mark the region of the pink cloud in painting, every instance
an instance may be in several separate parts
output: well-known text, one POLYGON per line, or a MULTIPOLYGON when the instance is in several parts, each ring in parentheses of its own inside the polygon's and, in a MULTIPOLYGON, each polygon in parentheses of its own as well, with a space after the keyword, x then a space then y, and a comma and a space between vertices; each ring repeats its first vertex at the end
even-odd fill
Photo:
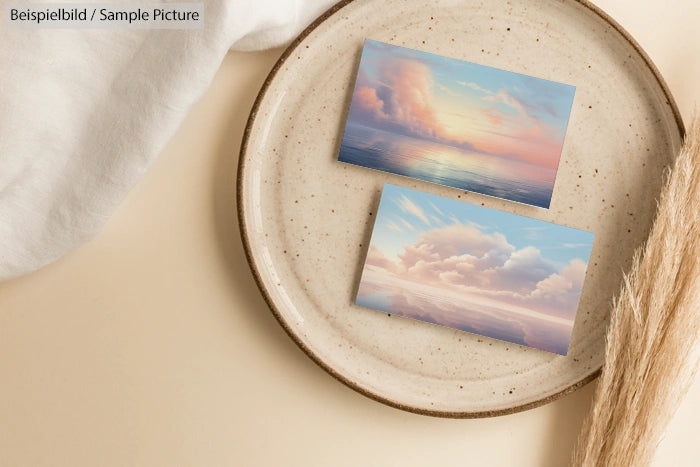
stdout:
POLYGON ((579 293, 583 286, 587 267, 586 263, 579 259, 574 259, 564 268, 559 272, 551 275, 537 283, 535 290, 530 294, 533 300, 545 303, 549 301, 553 301, 559 304, 567 305, 571 302, 577 302, 579 293))
POLYGON ((391 90, 392 108, 394 112, 390 118, 408 127, 411 131, 424 136, 450 139, 438 119, 433 96, 433 82, 430 69, 422 63, 399 60, 386 63, 382 70, 391 90))
POLYGON ((360 109, 373 115, 378 119, 385 119, 389 117, 383 112, 384 102, 377 97, 376 89, 366 86, 361 86, 355 91, 354 100, 360 109))
POLYGON ((375 120, 398 125, 404 130, 419 137, 432 138, 442 141, 457 142, 446 130, 438 118, 433 93, 434 85, 430 69, 422 63, 404 60, 389 60, 381 67, 378 87, 359 85, 353 96, 353 104, 361 111, 366 113, 375 120), (380 92, 383 98, 378 97, 380 92))
POLYGON ((361 67, 352 101, 351 111, 355 120, 370 119, 383 128, 399 134, 406 134, 444 144, 555 169, 558 165, 563 139, 563 130, 560 125, 554 126, 544 121, 539 114, 546 110, 546 103, 530 103, 515 95, 513 89, 506 87, 490 90, 474 82, 455 80, 450 84, 436 78, 432 62, 416 57, 408 58, 398 52, 384 56, 379 65, 364 64, 373 73, 371 79, 361 67), (472 100, 473 112, 461 113, 449 109, 445 98, 440 99, 439 93, 452 97, 460 97, 459 90, 472 92, 477 98, 472 100))
POLYGON ((576 258, 561 269, 543 257, 539 249, 531 246, 516 250, 501 233, 483 233, 476 227, 461 225, 453 225, 421 233, 415 242, 403 246, 403 252, 394 260, 387 258, 376 246, 371 246, 365 263, 375 270, 381 270, 399 280, 494 298, 514 306, 534 307, 540 312, 567 319, 573 319, 577 308, 579 295, 585 275, 586 263, 576 258))
POLYGON ((370 245, 368 250, 366 259, 365 264, 368 266, 377 268, 396 273, 401 272, 401 267, 390 260, 374 245, 370 245))
POLYGON ((365 118, 369 118, 377 122, 390 125, 394 130, 399 129, 414 136, 452 145, 471 145, 463 138, 459 138, 449 132, 439 118, 434 95, 435 86, 430 68, 421 62, 398 59, 393 59, 385 62, 379 71, 379 79, 372 85, 359 83, 353 96, 353 110, 365 114, 365 118))

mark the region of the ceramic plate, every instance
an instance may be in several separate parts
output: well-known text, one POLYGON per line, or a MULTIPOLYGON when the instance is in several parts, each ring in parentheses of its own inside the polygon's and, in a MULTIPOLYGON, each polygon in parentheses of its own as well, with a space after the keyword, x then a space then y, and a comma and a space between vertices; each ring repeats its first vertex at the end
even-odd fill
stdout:
POLYGON ((644 241, 652 221, 663 172, 680 146, 683 130, 679 114, 663 80, 637 44, 615 23, 590 4, 573 0, 413 1, 368 0, 343 2, 321 17, 292 44, 269 75, 250 116, 240 156, 238 197, 241 231, 248 258, 258 284, 277 319, 304 352, 340 381, 376 400, 413 412, 454 417, 474 417, 504 414, 536 406, 576 389, 596 376, 603 361, 604 336, 612 300, 637 247, 644 241), (386 314, 352 305, 382 188, 386 182, 594 232, 596 236, 569 351, 566 357, 386 314), (575 85, 576 92, 550 209, 546 210, 340 163, 338 151, 364 38, 386 42, 575 85))

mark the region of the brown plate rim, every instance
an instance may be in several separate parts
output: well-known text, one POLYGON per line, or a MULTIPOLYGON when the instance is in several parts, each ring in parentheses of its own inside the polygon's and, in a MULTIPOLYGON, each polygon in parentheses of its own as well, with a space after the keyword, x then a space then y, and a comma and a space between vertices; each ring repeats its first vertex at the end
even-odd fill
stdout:
MULTIPOLYGON (((249 139, 260 107, 273 81, 285 62, 307 36, 321 24, 349 4, 358 0, 342 0, 327 10, 307 27, 284 51, 266 78, 258 94, 250 113, 243 135, 239 156, 237 176, 237 205, 239 229, 246 257, 257 285, 261 292, 266 303, 279 323, 288 335, 307 356, 337 380, 354 390, 369 398, 392 407, 417 414, 448 418, 484 418, 512 414, 541 406, 569 394, 597 378, 602 370, 600 366, 582 379, 555 393, 538 400, 502 409, 478 411, 454 411, 434 410, 411 406, 374 393, 362 387, 334 369, 310 349, 294 332, 285 320, 274 302, 263 281, 253 256, 244 211, 244 197, 243 186, 249 139)), ((654 76, 666 98, 666 102, 671 108, 682 140, 685 134, 685 129, 680 112, 666 82, 653 62, 633 37, 619 24, 601 9, 587 0, 571 0, 588 9, 616 30, 638 53, 654 76)))

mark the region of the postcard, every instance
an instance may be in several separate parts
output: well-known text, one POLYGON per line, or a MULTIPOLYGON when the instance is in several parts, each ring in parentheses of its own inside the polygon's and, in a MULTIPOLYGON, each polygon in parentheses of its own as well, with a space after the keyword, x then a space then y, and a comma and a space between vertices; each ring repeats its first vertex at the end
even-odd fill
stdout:
POLYGON ((364 46, 339 154, 339 161, 544 208, 549 207, 575 90, 573 86, 366 39, 364 46))
POLYGON ((543 350, 566 356, 583 285, 594 236, 589 232, 500 211, 392 185, 386 184, 383 190, 356 298, 357 305, 543 350))

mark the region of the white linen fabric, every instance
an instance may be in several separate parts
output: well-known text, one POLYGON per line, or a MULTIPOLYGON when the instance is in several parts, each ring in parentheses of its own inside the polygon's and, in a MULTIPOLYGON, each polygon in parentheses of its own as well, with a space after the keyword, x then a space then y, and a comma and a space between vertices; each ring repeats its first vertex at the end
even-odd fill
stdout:
MULTIPOLYGON (((228 50, 259 50, 281 45, 289 41, 336 0, 215 0, 205 2, 204 28, 196 30, 163 30, 11 29, 4 25, 0 27, 0 281, 33 271, 57 259, 96 234, 117 206, 174 134, 191 107, 207 89, 228 50)), ((3 16, 8 2, 1 0, 3 16)))

